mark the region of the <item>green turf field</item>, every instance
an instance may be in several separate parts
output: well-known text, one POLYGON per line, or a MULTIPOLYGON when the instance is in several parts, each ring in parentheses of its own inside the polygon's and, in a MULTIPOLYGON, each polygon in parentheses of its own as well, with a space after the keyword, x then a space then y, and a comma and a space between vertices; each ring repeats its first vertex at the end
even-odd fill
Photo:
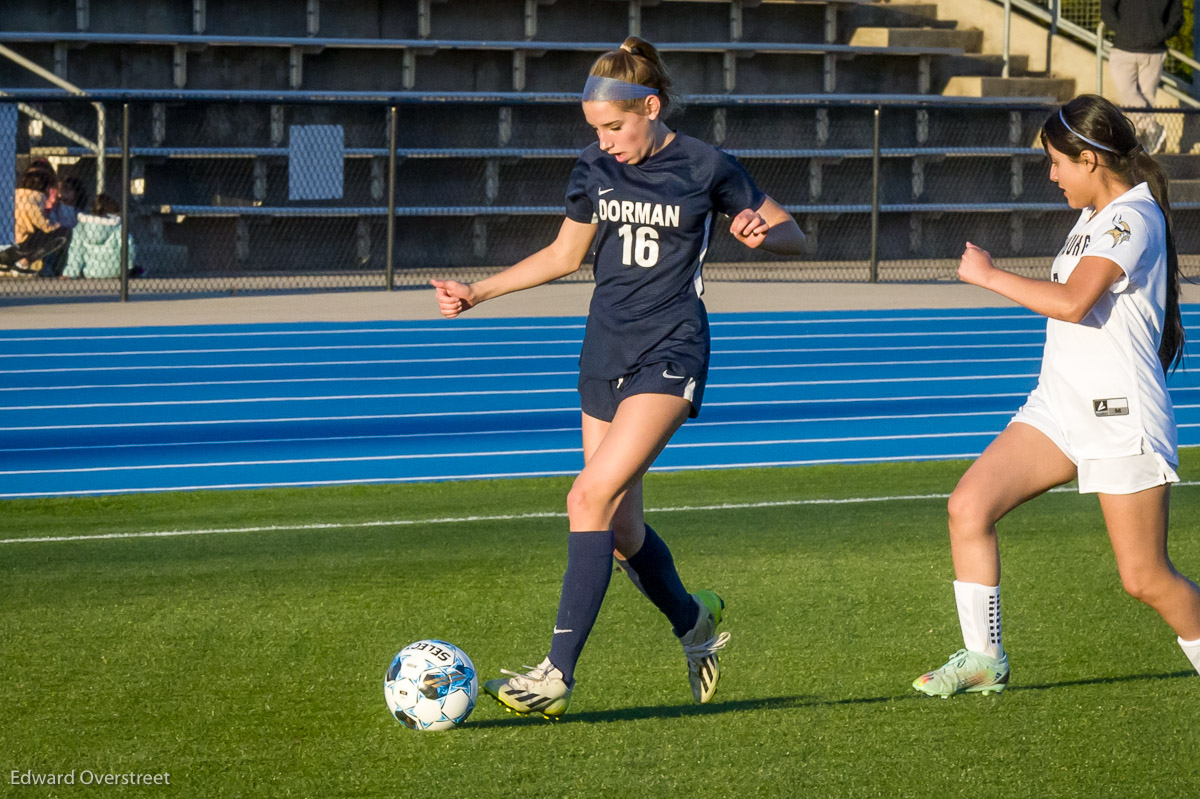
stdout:
MULTIPOLYGON (((1179 797, 1200 795, 1200 682, 1157 614, 1123 594, 1095 498, 1057 492, 1031 503, 1002 522, 1005 639, 1013 665, 1013 685, 1001 696, 938 700, 917 695, 908 684, 960 646, 942 498, 966 466, 959 462, 651 475, 647 480, 648 517, 671 546, 686 584, 717 589, 729 604, 723 683, 712 705, 692 704, 683 657, 664 620, 618 573, 582 660, 571 710, 561 723, 508 715, 485 696, 462 728, 446 733, 415 733, 395 722, 384 707, 381 676, 395 651, 414 639, 440 636, 465 648, 485 678, 541 660, 548 646, 565 559, 564 479, 0 502, 0 539, 239 528, 242 532, 0 544, 0 679, 5 703, 0 735, 0 796, 171 795, 184 797, 607 796, 1001 797, 1179 797), (170 787, 79 786, 88 774, 170 773, 170 787), (48 789, 12 784, 26 775, 72 773, 77 785, 48 789), (801 505, 801 500, 883 496, 908 499, 801 505), (522 514, 541 517, 427 523, 418 520, 522 514), (743 507, 679 511, 679 507, 726 503, 743 507)), ((1173 495, 1172 556, 1181 571, 1200 578, 1200 487, 1180 486, 1173 495)), ((1186 450, 1183 478, 1200 471, 1200 451, 1186 450)))

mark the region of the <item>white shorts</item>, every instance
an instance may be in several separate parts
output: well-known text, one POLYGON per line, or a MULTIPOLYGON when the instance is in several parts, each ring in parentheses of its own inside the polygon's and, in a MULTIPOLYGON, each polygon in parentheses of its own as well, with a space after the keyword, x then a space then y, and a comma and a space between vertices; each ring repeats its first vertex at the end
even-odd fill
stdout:
POLYGON ((1132 494, 1154 487, 1180 481, 1175 469, 1161 454, 1154 452, 1144 438, 1141 445, 1142 454, 1102 459, 1080 459, 1069 447, 1060 425, 1039 392, 1035 391, 1010 421, 1030 425, 1044 434, 1076 465, 1079 493, 1132 494))

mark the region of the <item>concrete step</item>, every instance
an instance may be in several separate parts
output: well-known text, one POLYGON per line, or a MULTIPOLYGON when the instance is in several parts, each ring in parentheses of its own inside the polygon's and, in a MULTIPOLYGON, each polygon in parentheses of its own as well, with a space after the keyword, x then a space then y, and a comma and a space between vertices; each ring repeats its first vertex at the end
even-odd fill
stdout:
POLYGON ((182 274, 187 272, 189 264, 187 246, 148 241, 138 241, 136 245, 136 266, 141 267, 147 275, 162 276, 172 274, 182 274))
POLYGON ((847 27, 851 29, 863 27, 910 28, 957 28, 956 20, 939 20, 937 3, 920 2, 902 3, 892 3, 872 2, 858 5, 851 10, 842 12, 842 19, 847 27))
POLYGON ((1159 154, 1154 157, 1163 169, 1170 182, 1170 201, 1176 201, 1176 186, 1180 183, 1187 181, 1200 179, 1200 159, 1191 154, 1173 154, 1159 154))
POLYGON ((1182 202, 1193 202, 1200 201, 1200 179, 1170 179, 1169 184, 1169 199, 1171 204, 1182 202))
MULTIPOLYGON (((935 85, 941 85, 954 76, 983 76, 998 77, 1002 75, 1004 64, 1002 55, 986 54, 967 54, 962 56, 951 56, 934 59, 932 63, 935 85)), ((1014 54, 1010 56, 1009 73, 1010 77, 1027 77, 1030 56, 1014 54)))
POLYGON ((948 81, 941 94, 946 96, 979 97, 1051 97, 1060 102, 1066 102, 1075 95, 1075 82, 1072 78, 1014 77, 1006 78, 986 76, 955 76, 948 81))
POLYGON ((968 53, 981 53, 983 31, 975 28, 962 30, 954 29, 926 28, 860 27, 852 34, 849 44, 857 46, 898 47, 959 48, 968 53))

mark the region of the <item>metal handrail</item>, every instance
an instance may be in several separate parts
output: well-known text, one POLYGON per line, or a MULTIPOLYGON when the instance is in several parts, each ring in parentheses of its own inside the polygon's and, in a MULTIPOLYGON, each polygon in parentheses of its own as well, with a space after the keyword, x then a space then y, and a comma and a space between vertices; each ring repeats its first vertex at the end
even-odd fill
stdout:
MULTIPOLYGON (((93 150, 97 156, 96 194, 103 192, 105 187, 104 176, 106 121, 105 111, 102 102, 92 102, 97 114, 97 137, 95 142, 90 141, 37 110, 22 103, 17 106, 24 113, 48 125, 53 129, 93 150)), ((87 92, 7 47, 0 45, 0 56, 8 59, 38 76, 73 95, 82 96, 87 92)))
MULTIPOLYGON (((158 102, 191 101, 341 105, 428 104, 443 106, 453 104, 496 106, 528 104, 549 105, 577 105, 581 96, 574 92, 484 91, 362 91, 154 89, 94 88, 81 95, 49 90, 12 88, 5 91, 6 96, 14 100, 33 102, 57 102, 66 99, 84 99, 94 102, 158 102)), ((784 106, 829 107, 873 107, 880 104, 896 108, 951 107, 989 107, 1015 110, 1055 105, 1054 97, 972 97, 929 94, 869 93, 822 93, 780 94, 694 94, 683 98, 692 107, 784 106)))
MULTIPOLYGON (((1096 29, 1088 29, 1062 17, 1060 3, 1054 2, 1052 12, 1028 0, 992 0, 1005 4, 1005 63, 1010 56, 1007 45, 1010 40, 1011 8, 1014 7, 1031 17, 1046 24, 1052 35, 1057 30, 1086 45, 1095 47, 1097 62, 1097 93, 1102 90, 1103 62, 1112 47, 1104 40, 1103 33, 1105 29, 1103 22, 1099 23, 1096 29)), ((1188 84, 1176 77, 1164 72, 1159 84, 1169 95, 1192 107, 1200 107, 1200 101, 1193 96, 1195 77, 1192 84, 1188 84)), ((1168 48, 1168 55, 1200 72, 1200 62, 1188 55, 1173 48, 1168 48)))

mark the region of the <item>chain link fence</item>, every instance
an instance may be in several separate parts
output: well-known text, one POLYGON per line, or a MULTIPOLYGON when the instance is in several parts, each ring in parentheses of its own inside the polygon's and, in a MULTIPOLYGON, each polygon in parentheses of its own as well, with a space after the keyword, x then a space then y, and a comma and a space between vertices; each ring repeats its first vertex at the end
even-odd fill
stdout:
MULTIPOLYGON (((106 103, 100 116, 92 100, 58 97, 0 104, 0 128, 10 119, 11 183, 0 190, 8 197, 30 164, 42 158, 54 167, 61 185, 76 177, 86 196, 78 209, 87 219, 99 190, 112 197, 123 213, 100 227, 118 244, 125 229, 133 242, 125 267, 76 272, 72 253, 91 243, 94 232, 78 226, 67 249, 0 279, 0 298, 35 300, 399 288, 425 284, 433 274, 472 280, 515 262, 552 241, 562 219, 564 190, 576 156, 593 139, 574 99, 391 102, 293 102, 165 97, 106 103)), ((804 260, 788 260, 746 249, 722 231, 710 245, 705 275, 714 280, 805 281, 889 281, 952 280, 965 240, 984 246, 1006 267, 1042 276, 1075 217, 1052 182, 1036 136, 1051 107, 1039 104, 879 103, 833 99, 757 104, 716 97, 693 98, 671 126, 736 154, 764 190, 794 214, 809 239, 804 260)), ((1200 116, 1190 109, 1157 109, 1168 134, 1160 160, 1171 178, 1176 235, 1186 275, 1200 274, 1200 131, 1200 116)), ((586 268, 570 279, 591 279, 586 268)))

